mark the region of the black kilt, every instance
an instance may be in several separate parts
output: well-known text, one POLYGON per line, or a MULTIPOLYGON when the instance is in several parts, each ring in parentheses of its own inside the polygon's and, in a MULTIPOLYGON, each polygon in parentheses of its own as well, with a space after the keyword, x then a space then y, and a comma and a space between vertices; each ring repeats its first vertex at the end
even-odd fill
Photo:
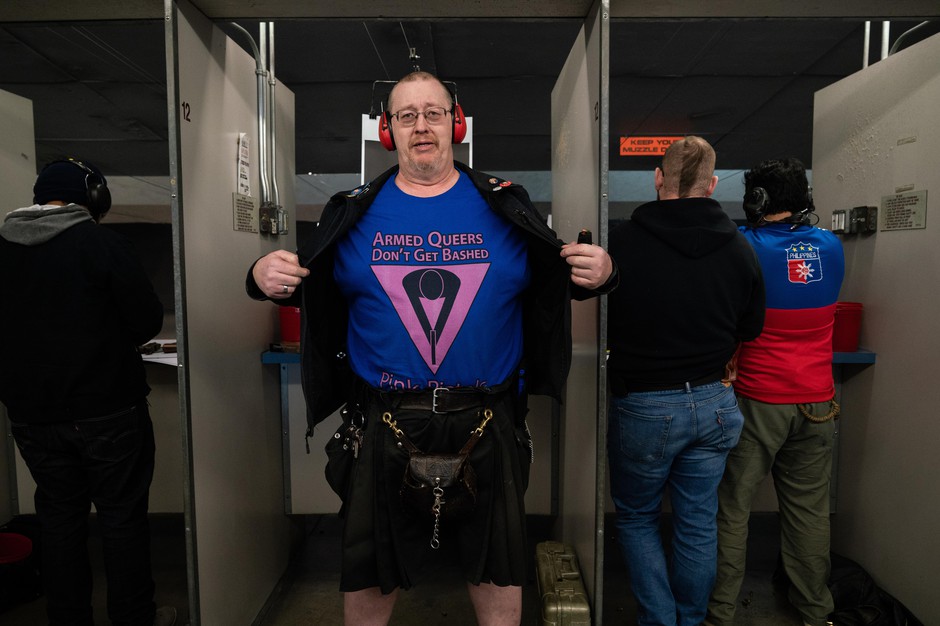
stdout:
POLYGON ((344 521, 341 591, 354 591, 378 586, 385 593, 413 586, 432 559, 458 559, 467 583, 525 586, 528 561, 524 501, 531 461, 531 440, 525 422, 526 403, 524 393, 511 384, 500 386, 505 389, 487 395, 484 406, 442 414, 422 410, 396 409, 398 393, 379 393, 363 383, 358 385, 357 402, 348 404, 340 434, 328 446, 328 475, 350 461, 353 446, 341 450, 348 421, 364 421, 360 448, 342 486, 330 481, 344 501, 341 513, 344 521), (472 430, 480 425, 485 407, 494 413, 469 458, 477 479, 477 504, 471 514, 455 519, 441 519, 439 529, 440 550, 431 548, 433 517, 418 515, 404 508, 399 493, 409 454, 381 418, 387 410, 409 439, 424 453, 456 453, 466 444, 472 430))

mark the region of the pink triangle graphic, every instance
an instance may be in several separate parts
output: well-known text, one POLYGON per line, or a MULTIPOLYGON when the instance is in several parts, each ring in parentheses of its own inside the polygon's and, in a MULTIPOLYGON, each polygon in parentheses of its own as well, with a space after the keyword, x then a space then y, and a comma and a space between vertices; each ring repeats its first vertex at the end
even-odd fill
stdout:
MULTIPOLYGON (((436 374, 461 328, 489 268, 489 263, 482 264, 454 265, 443 267, 427 267, 384 265, 373 265, 372 270, 392 303, 412 341, 430 370, 436 374), (417 271, 446 272, 457 276, 460 281, 451 309, 440 333, 427 333, 405 289, 403 282, 408 275, 417 271)), ((432 327, 436 327, 444 304, 444 298, 421 296, 420 304, 432 327)))
POLYGON ((421 301, 424 309, 430 321, 431 326, 436 326, 439 316, 444 305, 443 299, 441 298, 434 299, 422 298, 421 301))

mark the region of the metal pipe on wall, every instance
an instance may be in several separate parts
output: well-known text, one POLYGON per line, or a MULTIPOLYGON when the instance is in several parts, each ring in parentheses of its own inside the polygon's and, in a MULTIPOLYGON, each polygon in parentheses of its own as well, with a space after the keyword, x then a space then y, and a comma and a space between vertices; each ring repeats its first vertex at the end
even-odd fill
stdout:
POLYGON ((881 59, 883 60, 887 58, 889 51, 889 47, 890 25, 890 21, 882 21, 882 34, 881 59))
POLYGON ((930 26, 932 22, 928 20, 923 22, 901 34, 891 47, 889 51, 889 56, 895 53, 903 47, 907 45, 908 40, 926 30, 930 26))
POLYGON ((233 27, 245 34, 251 46, 256 62, 257 102, 257 117, 261 182, 261 202, 262 206, 268 203, 270 198, 268 178, 267 149, 267 135, 265 106, 266 96, 265 98, 266 87, 265 80, 266 72, 261 53, 254 39, 248 31, 236 23, 232 22, 233 27))
POLYGON ((870 49, 870 42, 871 22, 866 20, 864 28, 863 59, 862 68, 868 68, 870 49))
POLYGON ((269 134, 267 123, 268 118, 267 107, 267 42, 264 21, 259 26, 259 36, 258 45, 260 52, 257 61, 258 67, 256 71, 258 78, 257 90, 258 108, 257 114, 258 118, 259 150, 260 161, 259 165, 263 191, 261 207, 269 205, 271 196, 269 174, 269 157, 270 149, 268 140, 269 134))
POLYGON ((275 49, 274 34, 274 22, 267 22, 268 40, 267 87, 268 91, 267 110, 267 126, 269 138, 268 144, 270 156, 269 161, 269 176, 272 194, 272 203, 280 208, 279 195, 276 176, 276 156, 277 152, 276 147, 277 143, 276 130, 276 110, 275 101, 276 86, 274 53, 275 49))

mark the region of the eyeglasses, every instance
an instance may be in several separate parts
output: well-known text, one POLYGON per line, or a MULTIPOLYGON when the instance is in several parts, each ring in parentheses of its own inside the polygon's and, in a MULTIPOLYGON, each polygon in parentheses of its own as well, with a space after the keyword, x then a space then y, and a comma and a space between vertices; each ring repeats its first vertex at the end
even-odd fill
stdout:
POLYGON ((443 123, 444 119, 449 111, 444 107, 431 107, 422 112, 411 110, 402 110, 390 116, 396 117, 399 123, 404 127, 413 127, 417 122, 419 116, 423 115, 428 124, 433 125, 443 123))

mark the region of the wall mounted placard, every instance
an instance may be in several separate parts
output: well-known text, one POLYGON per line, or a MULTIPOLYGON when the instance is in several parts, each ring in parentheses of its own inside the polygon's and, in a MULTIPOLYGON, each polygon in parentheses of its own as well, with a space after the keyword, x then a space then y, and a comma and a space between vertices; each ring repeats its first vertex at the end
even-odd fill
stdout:
POLYGON ((922 229, 926 228, 927 190, 921 190, 882 196, 881 201, 881 209, 882 221, 880 229, 884 231, 899 230, 922 229))

